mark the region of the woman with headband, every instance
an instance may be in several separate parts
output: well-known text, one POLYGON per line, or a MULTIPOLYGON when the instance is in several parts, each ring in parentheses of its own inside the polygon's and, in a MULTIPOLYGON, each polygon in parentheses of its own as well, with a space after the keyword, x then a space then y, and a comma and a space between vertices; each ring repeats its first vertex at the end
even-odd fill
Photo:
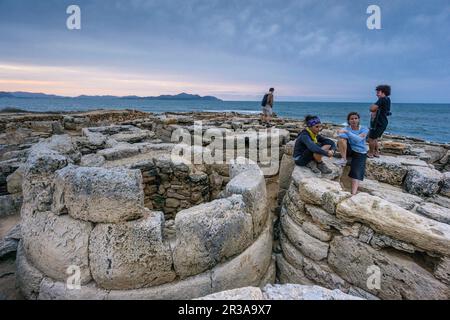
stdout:
POLYGON ((296 140, 293 155, 296 165, 309 167, 314 173, 321 173, 328 174, 332 172, 322 161, 323 156, 333 157, 336 149, 335 143, 331 140, 318 135, 322 128, 322 124, 319 118, 320 117, 308 115, 305 119, 306 128, 300 132, 296 140))

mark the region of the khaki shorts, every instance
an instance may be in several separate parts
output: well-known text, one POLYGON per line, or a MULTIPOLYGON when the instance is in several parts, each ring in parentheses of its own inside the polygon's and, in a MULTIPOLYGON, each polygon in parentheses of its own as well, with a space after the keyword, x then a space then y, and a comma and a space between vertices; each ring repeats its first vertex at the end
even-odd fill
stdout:
POLYGON ((263 115, 268 116, 272 116, 273 113, 272 108, 270 105, 267 105, 263 107, 262 112, 263 110, 263 115))

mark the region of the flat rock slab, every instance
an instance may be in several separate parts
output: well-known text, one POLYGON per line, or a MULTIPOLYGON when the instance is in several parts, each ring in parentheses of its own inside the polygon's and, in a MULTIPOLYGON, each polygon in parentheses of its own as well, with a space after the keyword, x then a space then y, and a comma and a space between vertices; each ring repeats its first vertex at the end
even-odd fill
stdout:
POLYGON ((450 225, 435 221, 413 213, 379 198, 363 193, 361 193, 340 203, 337 209, 337 217, 352 222, 360 222, 368 225, 374 230, 378 232, 406 242, 414 245, 420 248, 445 255, 450 255, 450 225))
POLYGON ((113 168, 109 169, 101 168, 68 166, 56 173, 54 185, 54 201, 53 206, 56 213, 67 213, 72 217, 77 219, 99 223, 113 223, 135 219, 141 217, 144 204, 144 196, 142 180, 142 173, 138 170, 131 170, 120 168, 113 168))

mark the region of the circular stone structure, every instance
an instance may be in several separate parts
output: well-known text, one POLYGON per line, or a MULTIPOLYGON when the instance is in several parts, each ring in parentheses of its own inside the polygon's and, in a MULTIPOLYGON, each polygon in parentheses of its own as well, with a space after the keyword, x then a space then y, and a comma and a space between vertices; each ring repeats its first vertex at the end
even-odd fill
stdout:
POLYGON ((23 202, 21 214, 22 239, 17 252, 17 280, 20 290, 27 299, 190 299, 225 290, 248 286, 262 286, 275 280, 275 263, 272 257, 272 219, 268 205, 264 175, 255 163, 235 161, 228 165, 194 166, 167 156, 174 144, 151 142, 152 132, 115 126, 83 130, 83 138, 74 138, 67 135, 54 136, 33 146, 23 167, 23 202), (167 202, 158 208, 155 193, 167 202), (218 178, 221 171, 226 171, 228 180, 218 178), (178 200, 168 204, 167 199, 178 200), (172 234, 167 226, 170 221, 172 234))

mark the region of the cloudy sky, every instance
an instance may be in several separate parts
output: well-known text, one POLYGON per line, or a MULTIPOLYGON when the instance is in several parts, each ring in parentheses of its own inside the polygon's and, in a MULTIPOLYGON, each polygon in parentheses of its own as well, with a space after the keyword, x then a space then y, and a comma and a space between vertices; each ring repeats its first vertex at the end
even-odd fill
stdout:
POLYGON ((450 2, 446 0, 419 1, 415 0, 205 0, 0 0, 0 91, 32 91, 74 96, 82 94, 145 95, 174 94, 182 91, 204 95, 214 95, 227 100, 257 100, 271 86, 275 86, 278 100, 303 101, 372 101, 375 85, 388 82, 393 88, 393 100, 404 102, 450 102, 450 2), (67 6, 75 4, 81 8, 81 30, 67 30, 67 6), (370 15, 365 12, 371 3, 381 7, 381 30, 369 30, 365 22, 370 15))

